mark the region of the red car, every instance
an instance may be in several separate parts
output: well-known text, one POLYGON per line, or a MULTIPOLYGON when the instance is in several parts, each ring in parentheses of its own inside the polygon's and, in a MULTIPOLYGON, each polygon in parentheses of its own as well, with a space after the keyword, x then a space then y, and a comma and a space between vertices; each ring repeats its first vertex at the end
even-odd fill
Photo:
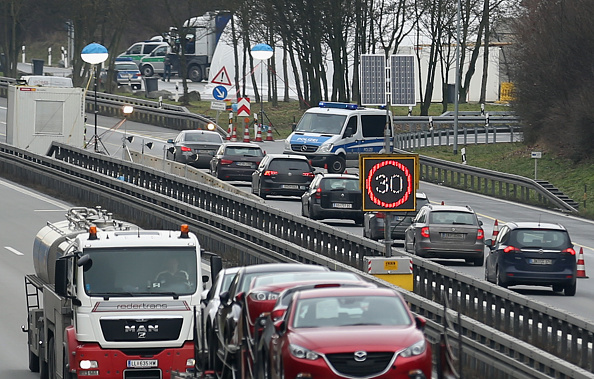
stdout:
POLYGON ((263 376, 271 378, 375 378, 430 379, 432 370, 431 348, 422 330, 425 324, 424 318, 412 314, 401 296, 393 290, 382 288, 347 288, 310 289, 295 293, 283 320, 276 323, 276 338, 271 338, 269 359, 264 359, 261 368, 263 376))

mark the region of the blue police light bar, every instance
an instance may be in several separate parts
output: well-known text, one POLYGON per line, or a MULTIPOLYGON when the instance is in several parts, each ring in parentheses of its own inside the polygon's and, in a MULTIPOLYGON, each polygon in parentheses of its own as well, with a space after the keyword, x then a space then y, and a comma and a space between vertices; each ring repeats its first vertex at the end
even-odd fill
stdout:
POLYGON ((130 57, 116 57, 115 61, 120 62, 125 62, 130 61, 130 62, 134 60, 130 57))
POLYGON ((320 101, 318 105, 319 107, 324 108, 332 108, 343 109, 354 110, 358 109, 358 104, 344 103, 330 102, 320 101))

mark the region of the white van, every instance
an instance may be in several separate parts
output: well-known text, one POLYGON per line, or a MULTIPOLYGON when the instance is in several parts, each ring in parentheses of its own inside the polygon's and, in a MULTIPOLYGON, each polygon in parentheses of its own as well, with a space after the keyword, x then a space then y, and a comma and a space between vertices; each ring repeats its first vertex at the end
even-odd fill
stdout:
POLYGON ((384 136, 386 124, 389 121, 390 139, 393 135, 392 114, 384 110, 360 107, 356 104, 325 102, 320 102, 318 107, 311 108, 306 111, 293 131, 285 141, 284 153, 305 155, 314 166, 327 168, 328 172, 335 173, 343 173, 347 165, 354 168, 358 166, 359 153, 379 153, 385 146, 384 136))

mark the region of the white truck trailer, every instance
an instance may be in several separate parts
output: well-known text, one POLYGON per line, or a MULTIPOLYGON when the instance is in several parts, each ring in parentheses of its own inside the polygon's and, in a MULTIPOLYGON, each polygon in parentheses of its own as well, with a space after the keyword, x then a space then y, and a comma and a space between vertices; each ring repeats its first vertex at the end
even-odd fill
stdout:
POLYGON ((28 334, 29 367, 32 372, 40 372, 42 378, 116 378, 120 379, 149 378, 169 379, 172 372, 190 372, 195 369, 195 354, 200 348, 195 345, 194 335, 198 333, 194 321, 199 319, 202 282, 208 279, 201 276, 201 249, 196 235, 188 231, 187 225, 182 225, 180 231, 162 230, 143 230, 133 224, 114 220, 111 214, 100 208, 71 208, 66 215, 66 220, 48 224, 37 233, 33 249, 35 274, 25 276, 28 322, 22 329, 28 334))

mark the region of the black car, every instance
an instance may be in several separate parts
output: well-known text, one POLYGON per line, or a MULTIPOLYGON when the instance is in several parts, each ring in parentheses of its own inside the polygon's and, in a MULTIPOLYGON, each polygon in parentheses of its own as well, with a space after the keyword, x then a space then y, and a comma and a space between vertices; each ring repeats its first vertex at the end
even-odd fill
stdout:
POLYGON ((353 219, 357 225, 363 224, 362 199, 362 195, 359 183, 359 178, 357 175, 345 174, 317 174, 305 193, 301 196, 302 210, 302 215, 315 220, 332 218, 337 219, 353 219))
MULTIPOLYGON (((416 194, 416 207, 417 211, 413 211, 404 213, 393 213, 390 225, 391 234, 391 238, 401 240, 405 239, 405 232, 408 227, 409 226, 421 207, 429 203, 429 199, 425 193, 417 191, 416 194)), ((378 241, 376 240, 384 239, 385 233, 385 212, 366 212, 364 215, 363 230, 363 236, 378 241)))
POLYGON ((173 146, 167 149, 167 159, 201 168, 209 168, 210 162, 215 153, 224 142, 220 134, 214 131, 202 130, 186 130, 179 133, 175 139, 169 139, 167 142, 173 146))
POLYGON ((269 195, 294 196, 301 196, 306 190, 314 177, 314 169, 305 156, 296 155, 274 154, 268 154, 262 160, 256 171, 252 175, 252 193, 264 199, 269 195))
POLYGON ((504 287, 519 285, 552 286, 553 291, 559 292, 564 291, 565 296, 574 296, 576 292, 577 265, 576 254, 568 232, 565 227, 559 224, 536 222, 509 222, 501 228, 494 242, 489 238, 484 242, 490 249, 485 262, 485 279, 504 287))
POLYGON ((313 271, 325 272, 329 271, 328 267, 310 264, 290 263, 270 263, 268 264, 260 264, 241 267, 234 277, 228 289, 220 294, 220 304, 215 317, 215 324, 214 329, 217 337, 209 342, 208 350, 210 355, 209 359, 216 368, 222 367, 224 362, 229 366, 234 366, 239 367, 242 347, 239 338, 238 328, 244 327, 239 324, 245 297, 252 281, 256 276, 285 272, 315 272, 313 271))
POLYGON ((264 151, 258 144, 243 142, 227 142, 220 146, 210 161, 210 173, 219 179, 224 180, 229 180, 250 181, 252 174, 256 169, 265 155, 264 151))

